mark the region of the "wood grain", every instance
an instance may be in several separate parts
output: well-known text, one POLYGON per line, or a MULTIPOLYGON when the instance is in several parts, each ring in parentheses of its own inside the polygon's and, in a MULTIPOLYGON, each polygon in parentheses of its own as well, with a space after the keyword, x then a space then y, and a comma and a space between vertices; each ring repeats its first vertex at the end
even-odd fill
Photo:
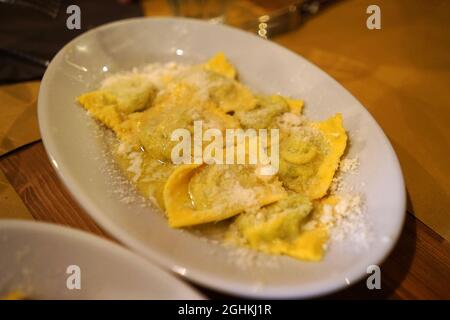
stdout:
POLYGON ((51 166, 41 142, 37 142, 19 149, 1 158, 0 163, 0 167, 11 184, 22 199, 28 209, 35 219, 69 226, 92 232, 99 235, 106 236, 104 232, 90 219, 82 208, 76 203, 62 184, 51 166))
MULTIPOLYGON (((364 280, 351 286, 347 289, 326 297, 324 299, 347 299, 351 298, 376 299, 450 299, 450 243, 444 239, 414 217, 408 214, 401 238, 393 251, 381 267, 382 273, 382 290, 368 290, 364 280)), ((21 198, 35 219, 69 226, 91 232, 104 237, 108 237, 73 199, 62 184, 51 166, 41 142, 37 142, 0 158, 0 168, 21 198)), ((206 296, 213 298, 230 298, 219 293, 199 288, 206 296)))

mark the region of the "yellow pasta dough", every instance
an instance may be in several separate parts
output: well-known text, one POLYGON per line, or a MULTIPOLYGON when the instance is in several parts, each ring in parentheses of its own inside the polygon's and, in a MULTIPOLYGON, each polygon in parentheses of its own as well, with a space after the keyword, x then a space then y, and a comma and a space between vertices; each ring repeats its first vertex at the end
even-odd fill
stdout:
POLYGON ((181 83, 176 85, 167 93, 158 97, 155 102, 154 106, 146 111, 142 118, 142 123, 139 127, 139 137, 142 144, 146 150, 157 158, 166 161, 170 160, 173 147, 179 142, 171 140, 171 135, 177 129, 187 129, 192 132, 193 130, 193 124, 195 120, 203 120, 205 126, 212 126, 223 131, 227 128, 236 128, 240 126, 237 120, 218 109, 214 103, 207 101, 203 102, 196 98, 195 93, 196 89, 187 84, 181 83))
POLYGON ((256 210, 263 206, 284 198, 288 195, 276 179, 270 182, 257 176, 251 166, 239 165, 210 165, 206 166, 196 165, 183 165, 176 169, 169 178, 164 189, 164 200, 169 222, 172 227, 181 227, 210 222, 214 222, 226 219, 246 210, 256 210))
POLYGON ((303 221, 312 211, 312 204, 307 197, 293 193, 290 193, 288 197, 263 208, 259 212, 251 213, 244 213, 237 217, 235 221, 232 225, 227 235, 228 240, 233 242, 237 241, 253 249, 265 252, 271 254, 280 254, 292 256, 301 259, 317 261, 321 259, 323 255, 323 246, 328 238, 328 234, 326 228, 320 228, 312 230, 302 230, 303 221))
POLYGON ((327 192, 331 184, 334 174, 338 167, 340 159, 345 150, 346 146, 347 136, 342 123, 342 116, 337 114, 326 121, 320 122, 312 123, 298 130, 294 130, 286 137, 281 140, 280 145, 280 178, 287 187, 299 193, 307 195, 311 199, 318 199, 324 196, 327 192))
POLYGON ((92 92, 81 95, 77 100, 95 119, 97 119, 108 127, 114 130, 124 119, 123 115, 119 111, 117 105, 117 101, 114 96, 107 92, 102 90, 92 92))

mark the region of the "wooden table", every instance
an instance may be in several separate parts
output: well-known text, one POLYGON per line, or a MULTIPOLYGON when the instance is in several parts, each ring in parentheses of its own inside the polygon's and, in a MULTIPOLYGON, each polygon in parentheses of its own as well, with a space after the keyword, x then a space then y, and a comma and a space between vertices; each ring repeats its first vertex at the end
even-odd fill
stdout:
MULTIPOLYGON (((401 299, 450 299, 450 243, 436 233, 411 214, 408 214, 402 235, 394 250, 381 267, 382 273, 382 290, 367 290, 365 281, 352 285, 347 289, 325 298, 360 298, 367 299, 378 298, 401 299)), ((0 158, 0 168, 25 204, 35 219, 65 225, 80 229, 108 238, 105 234, 73 199, 59 180, 51 166, 41 142, 36 142, 20 148, 0 158)), ((301 33, 318 27, 311 24, 298 33, 284 35, 277 39, 280 44, 285 45, 309 58, 329 72, 361 100, 375 116, 394 142, 394 147, 399 147, 401 141, 396 141, 394 130, 390 122, 383 123, 382 110, 375 107, 375 100, 371 100, 372 95, 363 93, 365 85, 351 78, 344 66, 348 65, 357 73, 365 70, 361 60, 347 62, 342 56, 337 64, 331 64, 332 57, 314 49, 321 40, 303 34, 300 38, 301 33)), ((152 2, 147 0, 147 10, 157 14, 166 12, 160 1, 152 2)), ((225 298, 221 294, 200 288, 208 296, 214 298, 225 298)), ((407 172, 407 185, 417 191, 413 179, 409 181, 407 172)), ((365 4, 360 1, 352 1, 359 3, 361 11, 365 4)), ((413 162, 402 161, 402 166, 407 166, 413 162)), ((444 197, 440 204, 444 206, 448 199, 444 197)), ((369 87, 376 86, 380 83, 370 83, 369 87)), ((413 192, 413 201, 419 198, 413 192)), ((402 149, 396 148, 397 153, 402 149)), ((448 210, 447 206, 441 210, 448 210)))

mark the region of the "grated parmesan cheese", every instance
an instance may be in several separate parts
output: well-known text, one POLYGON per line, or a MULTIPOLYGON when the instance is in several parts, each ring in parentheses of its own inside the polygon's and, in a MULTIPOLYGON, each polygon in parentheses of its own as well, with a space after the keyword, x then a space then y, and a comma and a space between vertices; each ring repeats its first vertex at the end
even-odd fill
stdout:
POLYGON ((278 125, 281 130, 288 131, 293 128, 301 126, 305 121, 303 117, 299 115, 294 114, 294 113, 293 113, 288 112, 284 113, 276 119, 278 125))
POLYGON ((142 168, 141 168, 143 160, 142 157, 142 153, 140 152, 132 152, 128 154, 128 159, 130 160, 130 164, 128 168, 127 167, 127 171, 133 173, 134 175, 132 179, 133 182, 136 183, 140 177, 142 173, 142 168))
POLYGON ((355 158, 343 159, 341 161, 339 168, 343 173, 350 173, 355 174, 357 171, 359 167, 359 160, 356 156, 355 158))

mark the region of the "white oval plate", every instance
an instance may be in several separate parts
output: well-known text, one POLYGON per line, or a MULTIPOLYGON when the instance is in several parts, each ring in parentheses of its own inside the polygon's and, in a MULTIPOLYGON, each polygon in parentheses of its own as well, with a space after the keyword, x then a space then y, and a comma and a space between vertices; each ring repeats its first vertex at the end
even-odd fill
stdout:
POLYGON ((46 223, 14 220, 0 220, 0 296, 5 295, 9 292, 19 290, 28 297, 32 299, 202 299, 200 295, 181 281, 140 257, 114 243, 75 229, 46 223), (80 276, 80 289, 68 289, 66 280, 77 271, 80 276), (76 266, 78 270, 72 269, 68 266, 76 266))
POLYGON ((353 283, 365 275, 368 265, 381 263, 393 247, 401 230, 405 214, 405 195, 403 179, 397 158, 386 136, 364 107, 347 91, 328 75, 301 57, 271 42, 226 26, 186 19, 162 18, 139 18, 112 23, 87 32, 66 45, 51 62, 41 84, 38 103, 38 114, 42 139, 54 167, 72 194, 100 226, 127 246, 165 267, 205 286, 236 295, 258 297, 308 297, 328 293, 353 283), (366 213, 372 227, 374 238, 369 250, 352 251, 353 244, 332 245, 324 260, 319 263, 300 262, 283 256, 276 268, 269 262, 247 270, 236 262, 230 249, 204 241, 191 233, 170 229, 162 215, 137 204, 124 204, 112 190, 114 180, 103 171, 107 161, 102 156, 104 145, 101 139, 94 136, 95 126, 92 119, 74 102, 77 96, 96 87, 107 74, 154 62, 202 62, 218 51, 223 51, 240 72, 241 80, 255 90, 267 93, 277 92, 305 99, 307 115, 313 119, 324 119, 339 111, 343 114, 345 126, 351 135, 350 156, 358 155, 360 162, 359 175, 354 180, 355 185, 366 185, 361 190, 365 195, 366 213))

